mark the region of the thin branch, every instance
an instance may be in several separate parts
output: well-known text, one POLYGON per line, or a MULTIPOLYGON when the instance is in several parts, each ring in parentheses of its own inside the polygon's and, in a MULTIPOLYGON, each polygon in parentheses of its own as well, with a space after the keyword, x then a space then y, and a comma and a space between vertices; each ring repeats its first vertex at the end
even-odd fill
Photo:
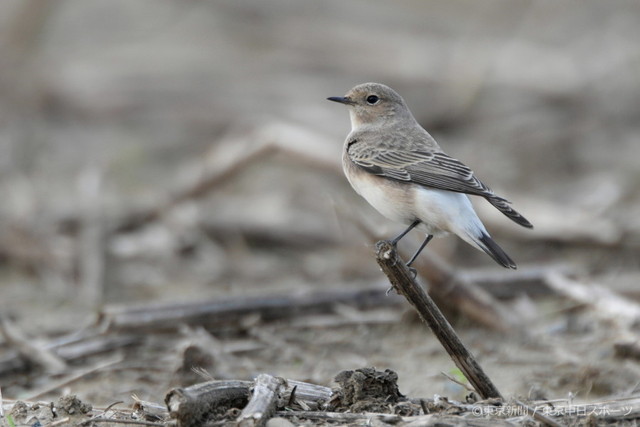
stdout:
POLYGON ((207 326, 222 325, 237 325, 244 316, 259 314, 264 321, 321 313, 334 312, 335 304, 347 304, 362 308, 368 308, 374 306, 391 305, 397 303, 392 299, 386 298, 384 290, 367 288, 365 289, 343 290, 319 292, 306 295, 294 295, 286 294, 267 297, 249 298, 237 298, 225 300, 200 301, 188 303, 164 304, 150 304, 138 306, 106 306, 100 314, 100 323, 105 330, 133 330, 138 331, 152 329, 177 329, 184 324, 198 324, 207 326))
POLYGON ((536 420, 550 427, 564 427, 564 425, 559 423, 544 415, 539 411, 537 409, 530 406, 518 400, 513 401, 519 406, 525 409, 527 413, 531 416, 536 420))
POLYGON ((279 400, 284 390, 285 384, 284 379, 265 374, 261 374, 256 379, 251 398, 236 420, 239 427, 263 427, 275 411, 279 400))
POLYGON ((384 423, 393 425, 402 421, 403 417, 394 414, 372 413, 360 413, 338 412, 312 411, 277 411, 275 416, 285 418, 292 418, 332 422, 343 424, 362 423, 365 425, 374 425, 371 420, 378 420, 384 423))
POLYGON ((62 378, 60 380, 49 383, 39 389, 34 390, 23 398, 26 400, 31 400, 36 399, 46 394, 84 377, 87 375, 123 361, 125 357, 117 355, 119 356, 114 357, 89 368, 73 373, 66 375, 62 378))
POLYGON ((446 378, 452 382, 459 385, 468 391, 472 392, 476 391, 468 384, 463 382, 457 379, 443 371, 439 372, 446 378))
POLYGON ((433 301, 414 279, 411 272, 398 256, 394 246, 388 241, 380 241, 376 245, 378 263, 394 288, 406 298, 428 325, 444 347, 456 365, 462 372, 483 399, 494 398, 502 398, 501 394, 476 361, 472 354, 466 348, 442 313, 433 301))
POLYGON ((42 368, 49 373, 59 373, 64 372, 67 368, 65 361, 56 354, 43 346, 37 344, 32 340, 26 337, 8 317, 4 316, 0 316, 0 331, 5 338, 7 342, 11 344, 18 352, 22 358, 42 368))

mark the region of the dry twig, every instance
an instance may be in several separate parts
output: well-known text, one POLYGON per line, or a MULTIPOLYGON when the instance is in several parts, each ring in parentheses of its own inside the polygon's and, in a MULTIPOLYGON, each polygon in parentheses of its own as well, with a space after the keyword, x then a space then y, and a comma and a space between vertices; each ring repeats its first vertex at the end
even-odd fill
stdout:
MULTIPOLYGON (((70 362, 96 354, 108 352, 140 342, 139 335, 129 334, 107 335, 100 335, 99 331, 88 329, 82 331, 80 334, 74 333, 47 341, 42 346, 47 352, 53 352, 65 362, 70 362)), ((20 356, 20 352, 16 351, 14 352, 8 352, 0 361, 0 374, 27 369, 28 363, 20 356)))
POLYGON ((105 418, 98 418, 94 419, 86 420, 76 425, 79 426, 91 426, 92 424, 103 423, 118 424, 137 425, 159 427, 166 427, 167 424, 162 422, 152 422, 140 420, 113 419, 105 418))
POLYGON ((67 423, 69 422, 70 418, 71 417, 65 417, 61 419, 48 424, 47 423, 45 427, 53 427, 69 425, 67 423))
POLYGON ((492 295, 464 277, 456 273, 454 269, 442 259, 430 251, 428 256, 423 256, 417 259, 415 265, 421 276, 430 284, 429 291, 433 298, 465 314, 469 319, 496 330, 504 332, 522 331, 522 321, 517 314, 495 299, 492 295))
POLYGON ((288 294, 268 297, 238 298, 224 301, 218 300, 206 302, 167 304, 152 304, 137 306, 107 306, 100 315, 100 322, 104 328, 112 331, 132 329, 138 331, 151 328, 157 330, 161 329, 174 330, 185 324, 198 324, 207 326, 238 325, 242 319, 249 315, 258 315, 264 320, 271 320, 333 311, 335 304, 347 304, 362 308, 394 304, 398 302, 386 297, 383 289, 364 289, 328 291, 304 295, 294 295, 288 294))
POLYGON ((251 381, 210 381, 183 388, 176 388, 169 391, 165 397, 165 401, 171 418, 175 419, 179 427, 194 427, 199 426, 214 415, 223 415, 228 409, 244 407, 249 400, 251 381))
POLYGON ((284 390, 285 384, 284 379, 265 374, 261 374, 257 378, 254 385, 251 398, 240 414, 236 421, 240 427, 260 427, 264 426, 269 418, 271 418, 277 407, 278 402, 284 390))
POLYGON ((344 425, 352 423, 363 423, 363 425, 376 425, 371 421, 376 420, 388 424, 396 424, 404 419, 401 416, 393 414, 371 413, 328 412, 322 411, 296 411, 292 412, 286 411, 279 411, 274 415, 284 418, 293 418, 337 423, 344 425))
POLYGON ((456 365, 462 372, 482 398, 502 398, 501 394, 478 364, 472 354, 468 351, 444 316, 433 301, 416 282, 408 268, 399 258, 394 246, 388 241, 381 241, 376 244, 377 253, 376 258, 383 271, 387 276, 393 288, 403 295, 417 311, 422 319, 426 322, 444 347, 456 365))
MULTIPOLYGON (((165 400, 170 416, 175 419, 180 427, 196 426, 215 416, 223 416, 230 408, 243 408, 249 402, 250 390, 254 383, 247 381, 229 380, 231 381, 210 381, 193 385, 189 387, 172 389, 166 395, 165 400)), ((291 394, 295 392, 295 401, 302 402, 308 407, 319 408, 332 397, 330 388, 292 380, 286 380, 282 390, 277 391, 283 401, 291 400, 291 394)), ((274 385, 269 376, 265 376, 260 381, 265 381, 266 385, 260 387, 261 397, 263 391, 270 395, 267 389, 274 385)), ((255 412, 255 406, 246 412, 255 412)))
POLYGON ((317 167, 334 171, 339 171, 338 156, 334 157, 327 153, 326 147, 330 145, 323 138, 319 138, 317 134, 306 129, 289 124, 281 123, 274 123, 257 129, 250 136, 243 132, 240 138, 232 135, 217 145, 212 153, 207 157, 216 161, 200 163, 193 169, 202 170, 202 175, 195 180, 176 192, 164 202, 149 209, 136 213, 121 221, 114 231, 119 232, 130 231, 156 220, 173 208, 187 201, 201 198, 230 178, 242 172, 250 165, 257 161, 263 161, 265 157, 278 153, 285 153, 294 159, 317 167), (309 152, 317 153, 313 156, 309 156, 309 152))
POLYGON ((32 390, 30 394, 24 397, 27 400, 33 400, 55 390, 95 372, 123 361, 125 357, 121 356, 117 356, 101 362, 89 368, 81 370, 71 373, 56 381, 49 383, 38 389, 32 390))
POLYGON ((592 308, 597 317, 615 326, 622 337, 631 340, 635 340, 636 334, 631 331, 632 327, 640 321, 640 305, 626 298, 624 298, 612 291, 596 284, 587 284, 571 279, 564 275, 554 272, 547 275, 547 285, 553 289, 558 293, 587 306, 592 308))
POLYGON ((23 335, 21 331, 5 316, 0 316, 0 330, 8 343, 10 343, 17 350, 21 357, 36 365, 42 367, 47 373, 59 373, 66 370, 67 366, 64 360, 43 346, 37 345, 35 341, 30 339, 23 335))

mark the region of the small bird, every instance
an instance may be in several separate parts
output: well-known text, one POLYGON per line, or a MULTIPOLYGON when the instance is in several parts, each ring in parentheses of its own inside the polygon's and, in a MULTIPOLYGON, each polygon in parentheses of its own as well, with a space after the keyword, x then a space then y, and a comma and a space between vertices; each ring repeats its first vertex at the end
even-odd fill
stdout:
POLYGON ((481 196, 510 219, 524 227, 533 228, 532 224, 510 206, 507 200, 497 195, 476 177, 466 165, 444 153, 432 136, 416 121, 402 97, 389 87, 379 83, 364 83, 353 88, 343 97, 329 97, 328 100, 344 104, 349 108, 352 129, 345 140, 343 155, 343 170, 352 187, 385 217, 409 226, 390 242, 395 246, 414 227, 426 233, 426 238, 406 265, 410 266, 433 237, 453 233, 476 248, 485 252, 503 267, 515 269, 517 265, 491 237, 476 213, 467 195, 481 196))

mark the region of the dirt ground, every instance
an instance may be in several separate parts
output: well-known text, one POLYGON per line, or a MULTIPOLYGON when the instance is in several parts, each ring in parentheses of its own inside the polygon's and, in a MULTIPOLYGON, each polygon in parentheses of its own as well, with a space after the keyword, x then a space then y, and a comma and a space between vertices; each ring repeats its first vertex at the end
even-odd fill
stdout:
MULTIPOLYGON (((345 109, 324 100, 367 80, 387 83, 403 95, 417 118, 448 153, 470 165, 481 179, 506 198, 536 226, 533 231, 519 228, 482 200, 473 200, 487 228, 519 265, 517 272, 503 270, 485 255, 453 237, 434 239, 417 265, 419 281, 431 289, 450 322, 505 398, 580 405, 639 396, 640 258, 640 72, 640 8, 633 2, 514 2, 334 1, 320 2, 253 1, 175 2, 76 0, 62 2, 6 1, 0 7, 0 268, 0 386, 4 426, 12 425, 6 414, 22 414, 25 425, 56 425, 67 413, 70 425, 81 423, 112 405, 128 414, 138 401, 162 403, 168 390, 211 379, 252 381, 261 373, 335 388, 338 373, 369 367, 396 372, 399 392, 408 398, 467 402, 469 385, 431 332, 399 294, 383 295, 389 284, 374 260, 374 242, 397 234, 401 227, 382 218, 352 191, 340 168, 340 152, 350 124, 345 109), (456 296, 446 297, 452 282, 432 280, 434 258, 483 295, 502 317, 493 323, 456 296), (153 313, 126 323, 134 307, 174 307, 153 313)), ((586 415, 562 418, 565 425, 634 425, 640 415, 613 419, 586 415)), ((401 242, 406 257, 421 240, 417 232, 401 242)), ((516 426, 539 423, 524 415, 506 420, 516 426)))

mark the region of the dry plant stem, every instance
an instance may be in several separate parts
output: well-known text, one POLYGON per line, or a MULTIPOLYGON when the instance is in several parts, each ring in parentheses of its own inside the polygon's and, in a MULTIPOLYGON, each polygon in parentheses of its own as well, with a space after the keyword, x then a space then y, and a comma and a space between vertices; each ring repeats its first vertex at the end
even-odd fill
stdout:
POLYGON ((329 421, 334 423, 338 423, 346 425, 356 423, 366 423, 366 425, 370 425, 372 420, 377 420, 387 424, 396 424, 404 420, 401 416, 392 414, 370 413, 327 412, 322 411, 277 411, 274 416, 285 418, 292 418, 321 421, 329 421))
POLYGON ((31 400, 39 398, 44 395, 85 377, 90 374, 122 362, 125 357, 118 355, 105 361, 102 361, 92 367, 75 372, 72 372, 55 381, 50 381, 48 382, 40 388, 33 390, 32 389, 30 394, 24 395, 24 400, 31 400))
MULTIPOLYGON (((153 420, 164 420, 168 419, 168 413, 165 405, 158 403, 154 402, 142 401, 134 395, 132 397, 135 401, 134 405, 131 408, 132 414, 135 414, 136 419, 153 420)), ((107 412, 107 409, 103 410, 103 414, 107 412)))
POLYGON ((402 427, 457 427, 461 426, 476 427, 512 427, 520 425, 505 419, 493 418, 468 417, 464 418, 460 416, 450 415, 430 414, 409 418, 405 418, 406 423, 402 427))
MULTIPOLYGON (((176 388, 169 391, 164 399, 172 419, 176 419, 179 427, 201 425, 212 412, 219 413, 233 407, 244 407, 249 400, 253 383, 248 381, 230 380, 226 381, 210 381, 201 383, 185 388, 176 388)), ((288 401, 295 387, 294 400, 303 402, 310 407, 319 408, 331 398, 331 388, 293 380, 285 380, 282 387, 278 386, 278 393, 283 401, 288 401)), ((261 397, 264 391, 280 380, 267 375, 260 375, 255 386, 261 397)), ((250 407, 247 411, 254 412, 250 407)), ((253 395, 257 395, 256 390, 253 395)))
POLYGON ((474 392, 474 389, 467 384, 463 382, 458 380, 452 376, 444 372, 440 372, 441 374, 442 375, 450 381, 462 387, 466 390, 470 392, 474 392))
MULTIPOLYGON (((140 336, 133 334, 124 334, 108 336, 100 335, 100 331, 94 330, 86 330, 84 335, 77 340, 69 340, 67 337, 57 338, 43 344, 43 348, 47 351, 55 354, 67 363, 93 355, 101 353, 106 353, 124 347, 136 344, 140 341, 140 336)), ((0 375, 19 370, 27 369, 28 364, 20 355, 19 351, 9 353, 0 359, 0 375)))
POLYGON ((41 346, 37 345, 34 341, 25 336, 6 316, 0 316, 0 331, 5 338, 7 342, 11 344, 18 352, 22 358, 42 368, 49 373, 59 373, 64 372, 67 368, 65 361, 53 352, 41 346))
POLYGON ((239 427, 260 427, 264 426, 269 418, 274 414, 285 387, 285 383, 284 379, 266 374, 260 374, 257 378, 254 385, 251 399, 242 411, 240 415, 236 420, 239 427))
POLYGON ((407 299, 412 306, 416 309, 420 316, 429 326, 446 350, 456 365, 483 399, 494 398, 502 398, 501 394, 478 364, 473 356, 462 343, 453 329, 434 302, 418 284, 413 278, 413 274, 399 257, 393 245, 388 241, 380 241, 376 245, 378 263, 394 288, 407 299))
POLYGON ((451 415, 432 414, 408 417, 403 417, 393 414, 367 413, 359 414, 339 412, 295 411, 296 412, 280 411, 275 415, 284 418, 291 418, 309 420, 323 422, 329 422, 333 425, 375 425, 379 424, 386 425, 396 425, 400 423, 406 427, 456 427, 462 425, 476 427, 513 427, 515 424, 507 420, 497 419, 487 419, 476 417, 471 418, 451 415))
MULTIPOLYGON (((588 417, 600 420, 614 421, 629 420, 635 420, 640 418, 640 397, 636 396, 632 396, 618 399, 576 405, 570 403, 564 404, 553 402, 553 410, 557 413, 569 416, 588 417)), ((529 405, 537 408, 550 405, 546 400, 541 402, 533 402, 529 405)))
POLYGON ((572 270, 569 266, 558 264, 553 265, 538 265, 519 267, 518 270, 511 271, 505 274, 505 271, 495 269, 480 271, 466 271, 458 274, 458 276, 468 283, 481 288, 499 300, 515 298, 525 294, 531 297, 539 297, 552 295, 556 293, 547 284, 547 278, 549 274, 556 272, 569 275, 572 274, 572 270))
POLYGON ((520 319, 516 314, 494 298, 491 294, 456 272, 453 267, 435 254, 429 253, 428 255, 420 257, 414 265, 425 279, 431 284, 430 291, 434 298, 463 313, 472 320, 496 330, 503 332, 510 332, 516 330, 524 333, 520 319))
POLYGON ((138 212, 133 214, 120 223, 114 231, 118 232, 131 231, 156 220, 171 209, 176 206, 186 201, 196 199, 206 194, 221 183, 230 177, 238 173, 257 159, 263 158, 274 150, 274 146, 267 145, 265 146, 259 146, 246 154, 229 165, 225 165, 221 169, 213 171, 192 185, 173 195, 167 201, 160 205, 143 212, 138 212))
POLYGON ((583 283, 556 272, 552 272, 547 277, 547 285, 558 293, 567 297, 574 301, 585 304, 593 310, 596 317, 603 321, 613 325, 621 336, 630 340, 634 340, 636 335, 632 330, 635 324, 640 321, 640 305, 630 300, 619 295, 613 291, 601 285, 583 283))
POLYGON ((332 393, 331 388, 319 385, 298 381, 287 379, 287 387, 283 395, 284 400, 289 401, 290 399, 291 393, 294 393, 294 400, 303 401, 308 404, 312 404, 317 407, 325 404, 331 399, 332 393))
POLYGON ((228 180, 240 174, 249 166, 258 161, 264 161, 265 157, 278 153, 284 153, 297 163, 303 162, 319 169, 329 170, 335 173, 339 173, 339 163, 332 158, 322 154, 325 141, 318 141, 314 133, 286 124, 273 124, 258 129, 251 135, 243 137, 239 140, 235 137, 221 142, 215 153, 216 162, 211 165, 198 161, 193 167, 199 169, 205 167, 203 174, 198 180, 177 191, 161 204, 141 212, 135 213, 123 219, 114 231, 118 232, 131 231, 157 219, 178 205, 192 200, 196 200, 208 194, 228 180), (317 154, 309 156, 310 151, 317 154))
POLYGON ((563 427, 563 425, 555 421, 528 405, 518 400, 515 400, 515 403, 519 406, 525 409, 527 413, 531 416, 537 421, 541 422, 545 425, 552 427, 563 427))
POLYGON ((134 425, 161 427, 168 425, 165 423, 152 422, 140 420, 132 420, 114 419, 98 418, 96 419, 90 419, 77 424, 77 426, 90 426, 94 424, 103 423, 115 424, 134 425))
POLYGON ((123 334, 110 336, 100 335, 100 331, 95 331, 95 335, 87 337, 79 341, 62 345, 57 345, 54 347, 57 354, 64 360, 68 362, 88 357, 92 355, 101 354, 108 354, 118 349, 140 343, 140 334, 123 334))
POLYGON ((66 418, 63 418, 54 422, 47 424, 46 427, 52 427, 63 426, 68 425, 70 418, 68 417, 64 417, 66 418))
POLYGON ((223 325, 238 325, 245 316, 259 314, 266 321, 312 314, 333 312, 336 304, 347 304, 362 308, 394 304, 395 302, 385 297, 384 289, 369 289, 343 290, 313 293, 308 295, 292 295, 288 294, 277 296, 253 298, 235 298, 224 301, 220 300, 188 303, 168 304, 151 304, 139 306, 106 306, 100 314, 100 321, 103 328, 111 331, 132 329, 138 332, 142 330, 174 330, 183 324, 200 324, 208 328, 223 325))
POLYGON ((202 425, 213 414, 224 412, 231 408, 244 407, 248 401, 252 383, 248 381, 210 381, 183 388, 176 388, 169 391, 165 397, 165 401, 171 418, 175 419, 179 427, 194 427, 202 425))

